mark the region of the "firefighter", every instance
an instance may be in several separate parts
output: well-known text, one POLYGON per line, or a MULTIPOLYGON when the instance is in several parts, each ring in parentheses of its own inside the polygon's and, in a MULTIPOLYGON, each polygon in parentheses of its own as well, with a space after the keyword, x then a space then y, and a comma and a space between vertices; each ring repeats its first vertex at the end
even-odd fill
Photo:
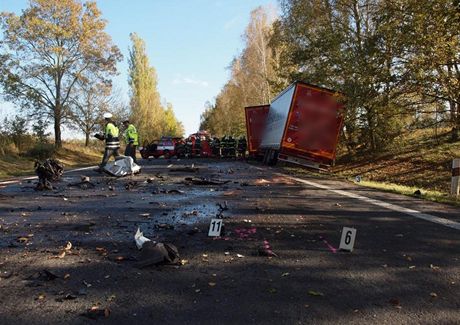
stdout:
POLYGON ((213 156, 218 157, 220 157, 220 141, 217 137, 213 137, 211 144, 212 152, 213 156))
POLYGON ((246 138, 243 136, 239 138, 238 143, 238 153, 240 157, 245 158, 246 156, 247 145, 246 138))
POLYGON ((124 138, 126 145, 125 152, 125 156, 129 156, 133 158, 134 163, 138 164, 137 163, 136 156, 136 149, 139 144, 138 135, 137 131, 134 125, 129 122, 129 120, 122 121, 125 128, 124 137, 124 138))
POLYGON ((226 135, 225 134, 221 140, 221 154, 223 158, 226 158, 228 155, 228 139, 226 135))
POLYGON ((234 139, 231 135, 228 140, 229 154, 229 156, 233 158, 236 157, 236 139, 234 139))
POLYGON ((101 140, 105 140, 105 149, 102 161, 97 171, 101 172, 106 165, 112 155, 116 158, 120 156, 118 150, 120 146, 119 139, 119 129, 112 120, 112 113, 104 113, 103 117, 104 117, 106 124, 104 128, 104 134, 96 137, 101 140))

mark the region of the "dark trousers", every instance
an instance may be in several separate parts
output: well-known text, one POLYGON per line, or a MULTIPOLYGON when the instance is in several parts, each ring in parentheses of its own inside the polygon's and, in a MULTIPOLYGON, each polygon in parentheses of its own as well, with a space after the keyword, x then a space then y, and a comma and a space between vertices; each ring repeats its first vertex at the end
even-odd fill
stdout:
POLYGON ((137 146, 131 143, 130 143, 126 146, 124 155, 127 156, 132 157, 135 164, 136 163, 137 165, 136 154, 136 150, 137 146))
POLYGON ((103 168, 107 163, 112 155, 115 157, 113 158, 119 157, 120 155, 118 151, 118 148, 114 149, 112 149, 106 148, 104 152, 103 159, 102 158, 102 163, 100 164, 100 168, 103 168))

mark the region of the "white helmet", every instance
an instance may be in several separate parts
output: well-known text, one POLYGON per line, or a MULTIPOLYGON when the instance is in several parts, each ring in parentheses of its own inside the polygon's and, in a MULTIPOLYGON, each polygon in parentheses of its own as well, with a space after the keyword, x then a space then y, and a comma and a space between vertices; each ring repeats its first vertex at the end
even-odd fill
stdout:
POLYGON ((111 113, 107 112, 103 114, 103 118, 105 119, 109 119, 113 117, 113 115, 111 113))

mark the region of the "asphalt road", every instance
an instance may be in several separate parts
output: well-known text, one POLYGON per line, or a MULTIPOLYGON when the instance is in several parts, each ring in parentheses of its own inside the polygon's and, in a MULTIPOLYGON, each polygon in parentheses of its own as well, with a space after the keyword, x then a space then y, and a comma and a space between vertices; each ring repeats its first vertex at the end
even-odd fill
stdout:
POLYGON ((325 178, 299 178, 295 175, 285 175, 278 169, 232 161, 193 160, 154 160, 143 162, 143 172, 138 176, 115 179, 88 171, 67 173, 54 191, 36 192, 32 181, 9 185, 0 189, 0 324, 89 324, 93 323, 238 324, 460 324, 460 212, 457 208, 364 188, 353 184, 325 178), (149 239, 174 244, 179 248, 183 265, 136 267, 142 256, 136 248, 133 237, 138 226, 149 239), (219 214, 217 202, 230 208, 222 212, 225 228, 222 238, 208 238, 209 220, 219 214), (343 226, 355 228, 357 233, 353 252, 338 251, 343 226), (201 177, 229 181, 222 185, 188 185, 183 182, 186 177, 201 177), (87 189, 67 185, 78 182, 82 174, 89 176, 96 187, 87 189), (277 257, 259 256, 259 250, 266 241, 277 257), (171 172, 173 168, 193 164, 199 171, 171 172), (67 242, 73 243, 70 250, 64 251, 67 242))

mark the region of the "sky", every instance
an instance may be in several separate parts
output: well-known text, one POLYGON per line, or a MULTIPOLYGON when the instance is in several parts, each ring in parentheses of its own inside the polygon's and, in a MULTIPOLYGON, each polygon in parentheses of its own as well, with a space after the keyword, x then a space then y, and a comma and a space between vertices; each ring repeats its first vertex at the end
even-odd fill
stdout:
MULTIPOLYGON (((233 58, 245 47, 242 35, 249 20, 250 12, 257 7, 269 5, 277 6, 276 0, 97 0, 97 4, 108 24, 106 30, 123 54, 125 59, 118 66, 119 74, 114 80, 114 86, 122 91, 124 98, 128 100, 127 63, 128 51, 130 45, 129 34, 134 31, 145 41, 151 66, 156 69, 158 77, 158 89, 163 101, 172 102, 177 118, 184 124, 186 135, 196 132, 199 126, 199 119, 206 101, 212 102, 230 76, 228 68, 233 58)), ((18 14, 28 5, 28 0, 0 0, 0 11, 9 11, 18 14)), ((11 103, 2 103, 1 117, 16 111, 11 103)), ((70 133, 65 132, 63 137, 70 137, 70 133)))

